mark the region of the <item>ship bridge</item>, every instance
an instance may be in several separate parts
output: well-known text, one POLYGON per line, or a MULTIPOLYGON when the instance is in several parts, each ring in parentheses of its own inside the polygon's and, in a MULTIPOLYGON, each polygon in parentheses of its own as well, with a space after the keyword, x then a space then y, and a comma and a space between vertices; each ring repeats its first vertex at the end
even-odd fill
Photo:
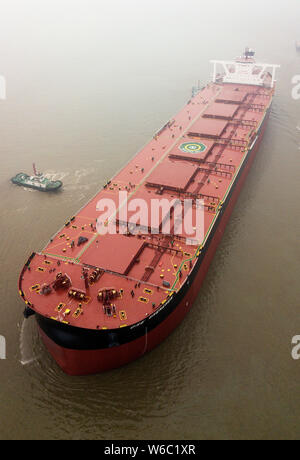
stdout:
POLYGON ((269 88, 273 88, 276 81, 276 70, 281 66, 276 64, 261 63, 257 63, 254 58, 255 52, 246 47, 244 54, 233 61, 216 60, 212 60, 213 68, 213 83, 226 83, 237 84, 254 85, 269 88), (218 73, 218 69, 221 69, 221 73, 218 73))

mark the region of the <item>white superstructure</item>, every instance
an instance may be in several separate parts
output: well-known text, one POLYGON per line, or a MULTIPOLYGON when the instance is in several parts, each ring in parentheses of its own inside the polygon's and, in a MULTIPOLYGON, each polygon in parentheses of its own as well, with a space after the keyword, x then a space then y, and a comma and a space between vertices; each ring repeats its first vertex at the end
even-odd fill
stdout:
POLYGON ((276 70, 280 67, 280 65, 255 62, 254 56, 255 52, 246 48, 244 55, 238 58, 234 61, 214 60, 210 61, 214 65, 213 76, 213 82, 242 84, 262 86, 263 87, 269 87, 273 88, 275 83, 276 70), (218 73, 218 68, 221 68, 221 73, 218 73))

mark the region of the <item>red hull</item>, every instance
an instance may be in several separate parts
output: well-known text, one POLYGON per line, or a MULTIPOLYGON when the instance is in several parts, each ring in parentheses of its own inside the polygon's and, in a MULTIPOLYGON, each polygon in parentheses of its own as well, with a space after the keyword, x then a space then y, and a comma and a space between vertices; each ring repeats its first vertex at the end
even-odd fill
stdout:
POLYGON ((69 349, 59 346, 53 341, 39 328, 41 336, 48 350, 55 360, 65 373, 72 375, 83 375, 94 374, 120 367, 140 357, 161 343, 181 322, 190 309, 198 294, 213 257, 225 231, 226 226, 247 176, 253 162, 261 140, 265 131, 269 114, 268 114, 261 129, 260 136, 251 152, 246 165, 237 184, 215 234, 206 253, 196 277, 187 294, 175 310, 161 323, 154 329, 144 336, 120 346, 109 348, 94 350, 75 350, 69 349))

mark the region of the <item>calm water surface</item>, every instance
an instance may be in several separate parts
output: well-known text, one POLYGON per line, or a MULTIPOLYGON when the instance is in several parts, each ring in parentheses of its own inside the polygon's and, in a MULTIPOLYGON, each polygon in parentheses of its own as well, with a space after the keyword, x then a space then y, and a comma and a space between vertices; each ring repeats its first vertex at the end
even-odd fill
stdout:
POLYGON ((7 359, 0 362, 0 439, 191 439, 300 438, 299 376, 300 363, 291 359, 291 337, 300 334, 299 305, 300 254, 299 247, 300 228, 299 209, 300 101, 292 100, 292 77, 300 72, 300 55, 296 53, 294 42, 300 38, 300 1, 217 1, 211 6, 201 1, 66 1, 13 1, 0 1, 0 72, 7 81, 7 100, 0 100, 1 139, 0 148, 0 247, 1 267, 0 290, 0 332, 7 340, 7 359), (73 215, 171 117, 187 102, 194 84, 206 84, 210 79, 209 59, 230 59, 239 54, 246 45, 256 48, 258 59, 281 64, 277 93, 265 138, 195 305, 180 327, 159 347, 138 361, 115 371, 92 377, 72 378, 63 374, 44 348, 32 319, 26 322, 22 318, 23 305, 17 294, 17 279, 24 262, 32 251, 41 249, 69 216, 73 215), (19 171, 29 172, 33 161, 48 175, 64 180, 62 193, 50 195, 15 187, 8 180, 19 171))

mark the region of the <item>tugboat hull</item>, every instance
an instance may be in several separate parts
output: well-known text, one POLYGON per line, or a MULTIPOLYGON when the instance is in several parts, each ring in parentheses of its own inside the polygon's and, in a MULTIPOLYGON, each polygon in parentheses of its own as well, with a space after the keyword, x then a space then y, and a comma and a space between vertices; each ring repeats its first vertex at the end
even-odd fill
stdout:
POLYGON ((12 183, 16 185, 28 188, 34 189, 39 191, 48 192, 55 191, 61 188, 63 184, 61 181, 51 181, 47 179, 45 179, 41 182, 36 181, 36 183, 34 183, 35 181, 30 178, 31 177, 23 173, 19 173, 14 177, 11 180, 12 183))

